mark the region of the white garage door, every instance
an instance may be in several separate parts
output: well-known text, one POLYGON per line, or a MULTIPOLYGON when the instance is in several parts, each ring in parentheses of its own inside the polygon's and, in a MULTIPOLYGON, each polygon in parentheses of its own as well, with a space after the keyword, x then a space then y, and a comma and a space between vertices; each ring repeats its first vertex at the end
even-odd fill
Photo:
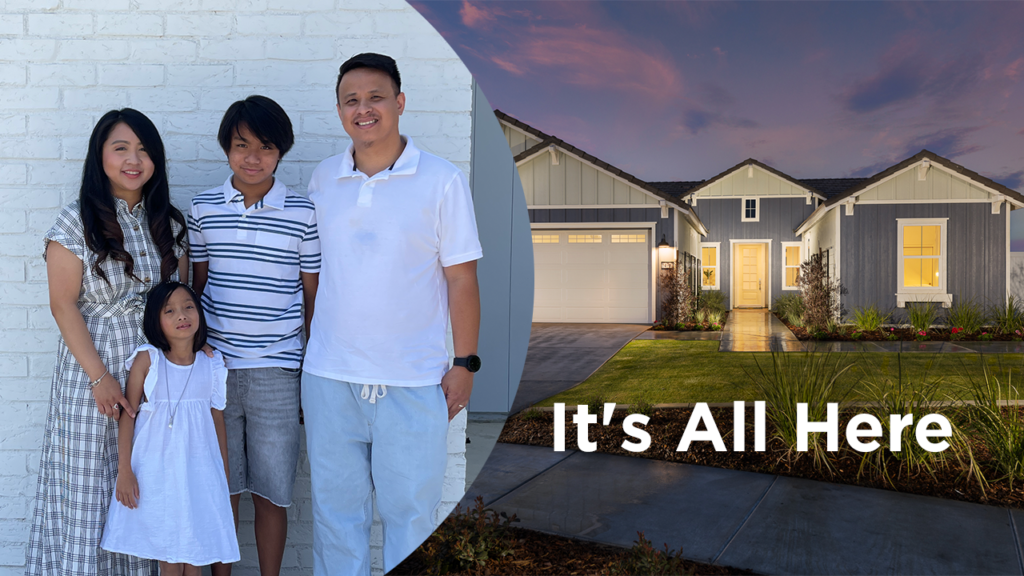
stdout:
POLYGON ((532 230, 535 268, 534 322, 619 323, 649 323, 651 280, 650 262, 652 258, 651 235, 649 230, 532 230))

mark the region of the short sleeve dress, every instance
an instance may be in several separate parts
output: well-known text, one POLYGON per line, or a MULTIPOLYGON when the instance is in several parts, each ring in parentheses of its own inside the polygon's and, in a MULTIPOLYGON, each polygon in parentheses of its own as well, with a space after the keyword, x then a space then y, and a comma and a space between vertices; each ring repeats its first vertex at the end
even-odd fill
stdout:
POLYGON ((111 503, 101 544, 103 549, 166 562, 203 566, 216 562, 233 563, 240 559, 223 459, 210 408, 223 410, 225 406, 227 370, 222 355, 217 351, 212 359, 199 352, 191 365, 181 366, 168 361, 161 351, 149 344, 141 347, 127 362, 128 370, 139 354, 149 354, 151 364, 144 383, 145 402, 139 407, 134 434, 131 467, 138 482, 139 496, 137 509, 129 509, 115 499, 111 503))
MULTIPOLYGON (((90 387, 90 379, 60 337, 52 381, 26 565, 26 576, 41 575, 157 575, 156 562, 103 551, 99 544, 117 474, 117 423, 98 412, 90 387)), ((82 260, 82 286, 77 303, 100 357, 107 369, 123 386, 127 375, 123 364, 137 347, 146 342, 141 327, 146 294, 160 282, 161 254, 152 239, 143 202, 130 211, 126 202, 115 198, 117 218, 124 236, 124 248, 134 257, 134 279, 125 273, 123 263, 108 258, 100 265, 109 283, 92 270, 97 256, 87 248, 78 201, 64 207, 44 239, 44 246, 56 241, 82 260)), ((181 228, 172 220, 172 232, 176 235, 181 228)), ((175 245, 175 255, 180 257, 185 249, 175 245)))

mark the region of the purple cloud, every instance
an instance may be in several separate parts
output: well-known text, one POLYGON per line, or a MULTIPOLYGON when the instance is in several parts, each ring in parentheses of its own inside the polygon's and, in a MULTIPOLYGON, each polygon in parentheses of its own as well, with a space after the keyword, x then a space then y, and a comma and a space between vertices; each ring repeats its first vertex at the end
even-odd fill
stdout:
POLYGON ((992 178, 993 180, 1010 188, 1016 190, 1024 190, 1024 170, 1019 171, 992 178))
POLYGON ((715 127, 738 128, 754 128, 759 125, 752 120, 744 118, 736 117, 721 113, 715 112, 693 107, 683 112, 682 125, 689 133, 695 135, 705 130, 711 129, 715 127))

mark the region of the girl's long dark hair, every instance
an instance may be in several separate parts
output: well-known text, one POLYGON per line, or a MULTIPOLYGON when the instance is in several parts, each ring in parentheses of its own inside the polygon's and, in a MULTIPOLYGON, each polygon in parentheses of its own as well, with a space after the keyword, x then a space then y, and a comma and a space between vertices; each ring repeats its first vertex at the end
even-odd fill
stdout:
POLYGON ((167 281, 178 267, 178 260, 174 254, 174 245, 186 247, 185 237, 187 233, 185 220, 181 212, 171 204, 168 184, 164 146, 155 125, 143 114, 133 109, 127 108, 120 110, 113 110, 103 115, 93 130, 84 166, 79 202, 86 244, 97 257, 92 269, 98 276, 110 282, 99 265, 108 258, 124 263, 124 270, 129 277, 138 280, 134 273, 134 260, 124 247, 124 235, 116 215, 116 206, 110 182, 103 169, 103 147, 115 125, 125 123, 136 134, 154 165, 154 173, 142 190, 142 201, 145 207, 151 236, 161 255, 161 281, 167 281), (172 231, 171 220, 181 225, 176 237, 172 231))

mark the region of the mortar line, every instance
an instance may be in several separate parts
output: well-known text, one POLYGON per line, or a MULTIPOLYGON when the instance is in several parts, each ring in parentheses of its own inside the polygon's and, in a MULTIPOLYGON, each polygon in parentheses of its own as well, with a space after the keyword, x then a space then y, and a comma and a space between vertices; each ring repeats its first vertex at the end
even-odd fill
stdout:
POLYGON ((1012 510, 1008 508, 1007 513, 1009 517, 1014 544, 1017 554, 1018 564, 1020 568, 1022 575, 1024 575, 1024 556, 1022 556, 1021 541, 1019 536, 1017 530, 1012 512, 1012 510))
POLYGON ((716 564, 721 557, 738 534, 746 524, 777 481, 779 477, 777 474, 773 479, 772 483, 768 486, 743 519, 738 527, 733 532, 719 551, 711 561, 712 565, 716 564))
POLYGON ((577 450, 573 450, 570 454, 531 476, 517 485, 488 502, 485 502, 485 506, 489 506, 512 493, 531 481, 572 457, 581 452, 577 450))

